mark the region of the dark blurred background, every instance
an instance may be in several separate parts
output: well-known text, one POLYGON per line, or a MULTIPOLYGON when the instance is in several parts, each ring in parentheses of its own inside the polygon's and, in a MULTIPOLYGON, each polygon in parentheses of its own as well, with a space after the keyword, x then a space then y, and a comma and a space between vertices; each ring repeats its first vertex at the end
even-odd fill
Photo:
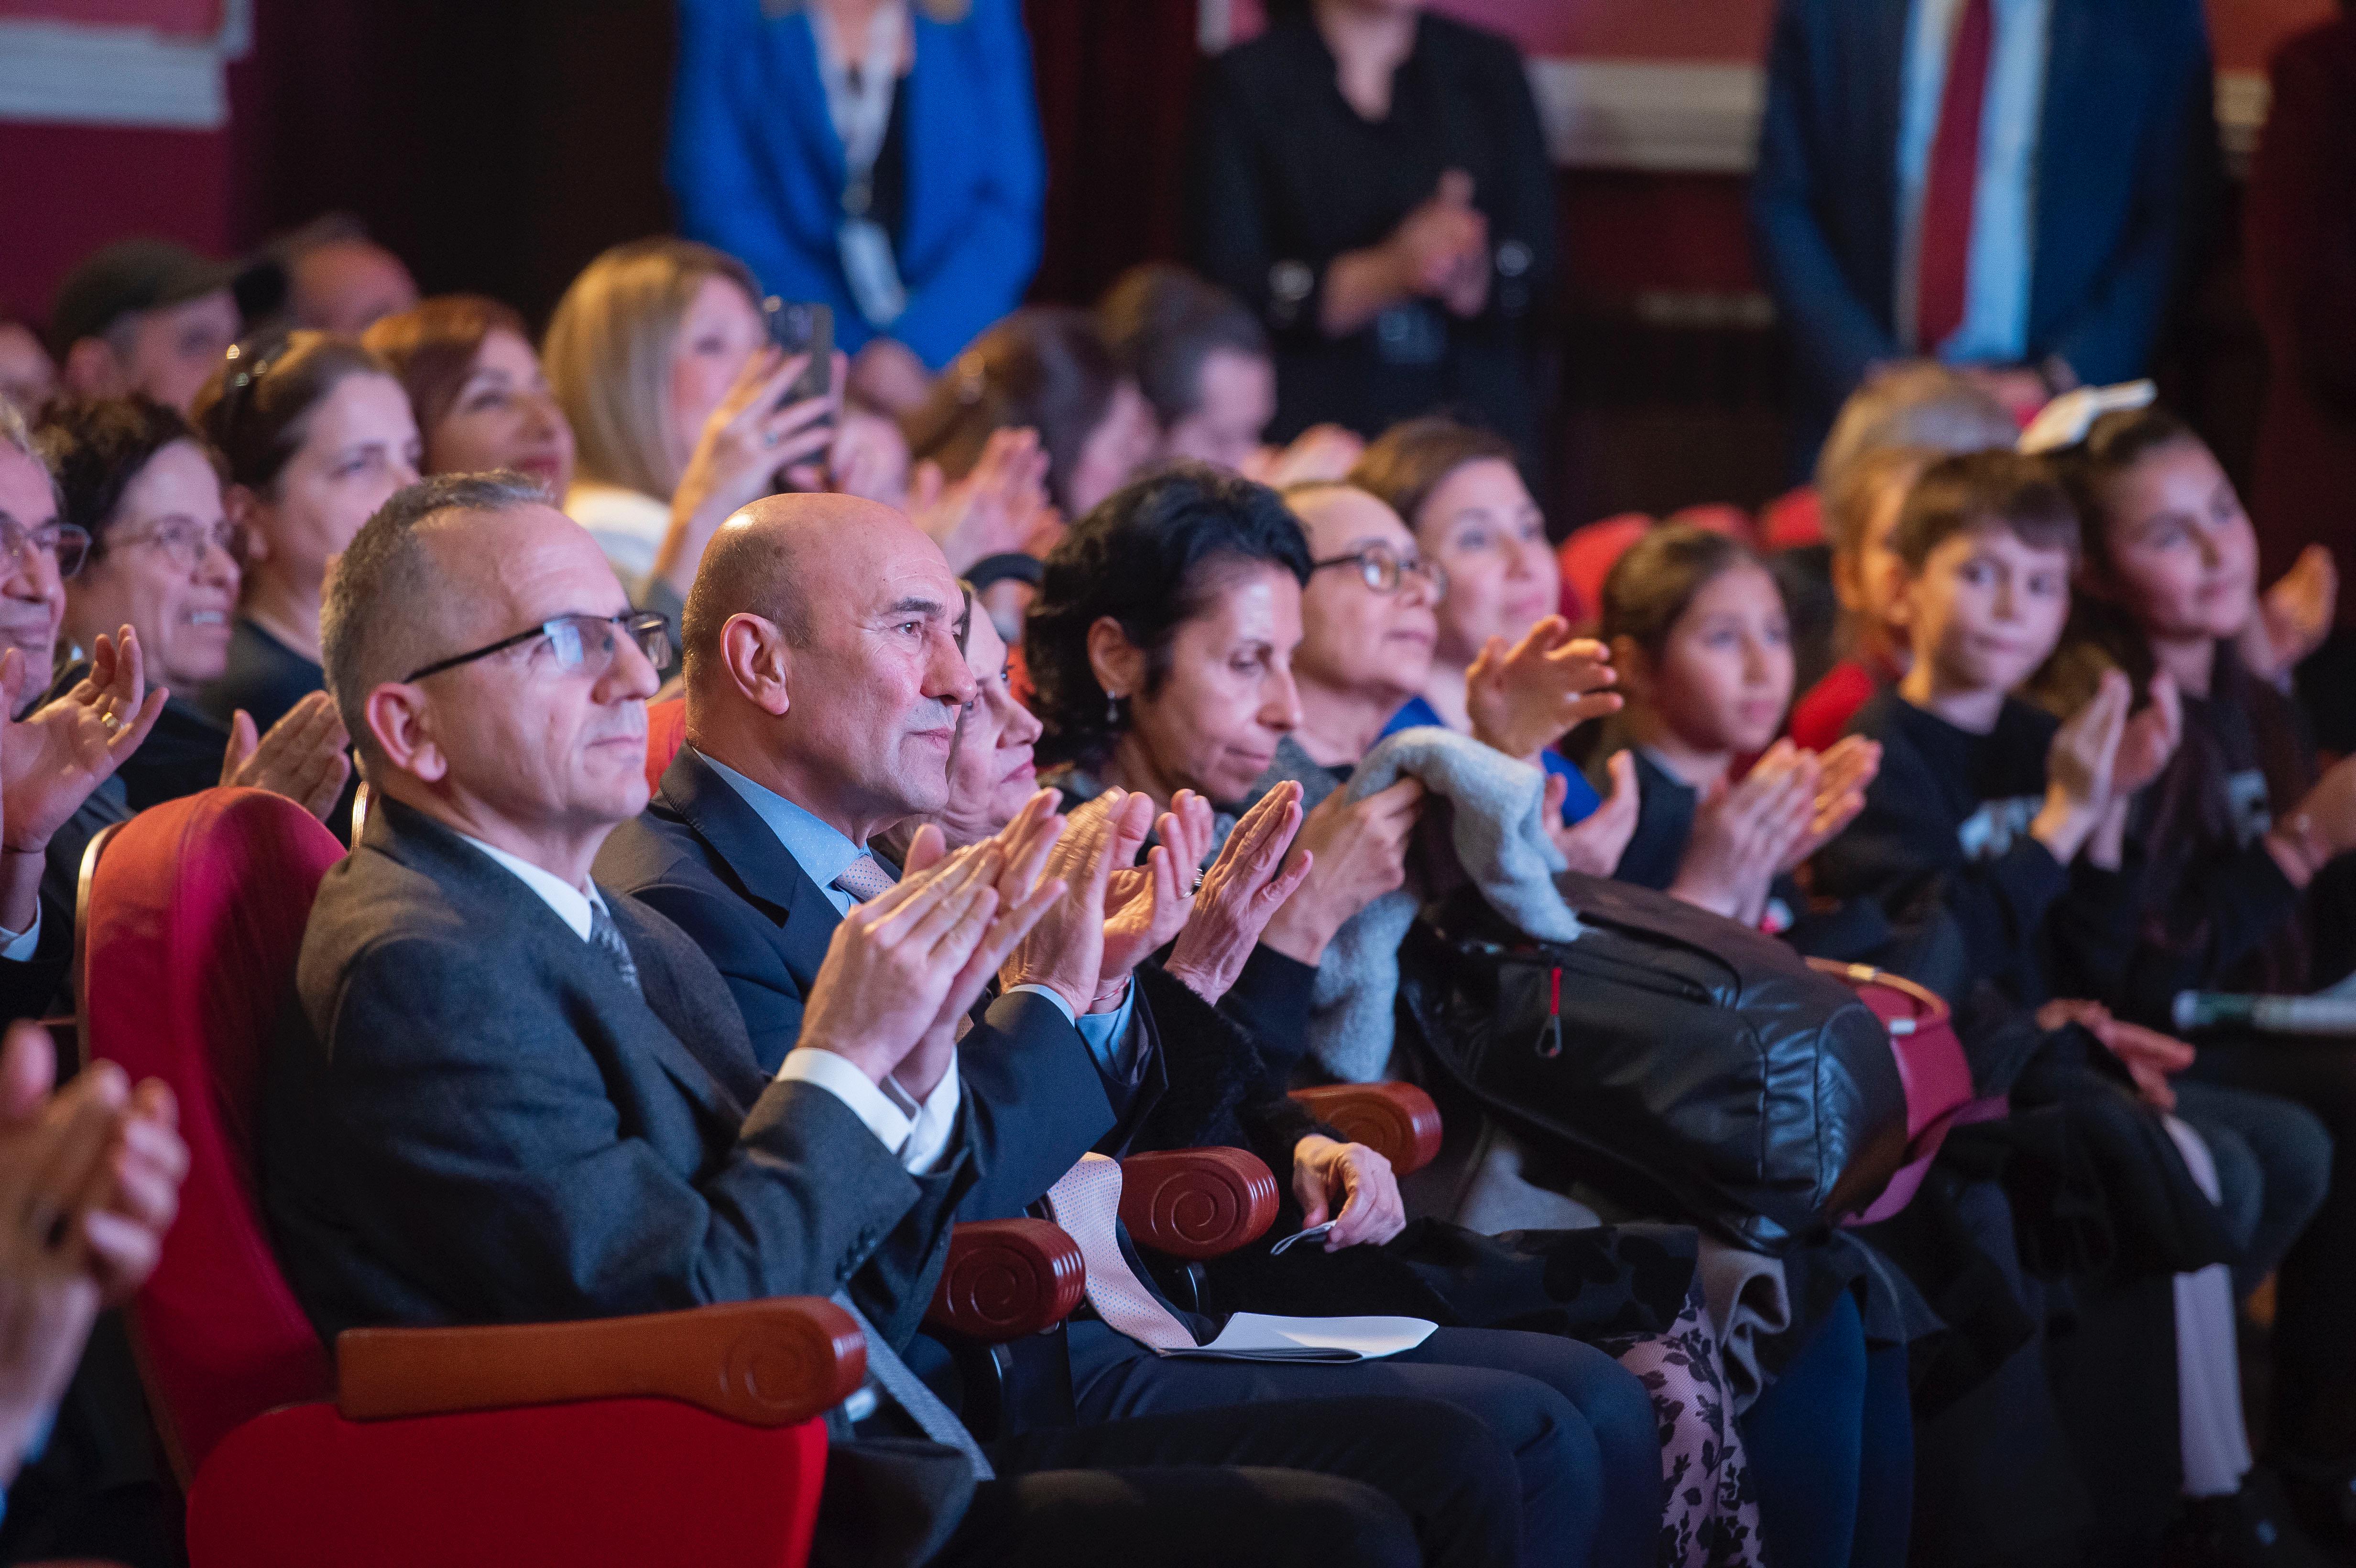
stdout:
MULTIPOLYGON (((670 226, 660 173, 673 45, 666 0, 254 0, 252 50, 229 67, 227 128, 205 132, 0 122, 0 311, 37 318, 64 268, 94 245, 133 231, 162 232, 225 253, 330 208, 352 211, 409 262, 425 291, 476 290, 509 299, 539 323, 576 269, 610 242, 670 226)), ((1753 507, 1781 490, 1785 475, 1783 372, 1772 311, 1753 279, 1740 210, 1746 145, 1741 94, 1764 34, 1768 0, 1441 0, 1446 8, 1515 34, 1554 76, 1572 123, 1556 127, 1567 262, 1560 282, 1549 514, 1558 533, 1612 513, 1723 501, 1753 507), (1653 105, 1617 103, 1582 70, 1662 62, 1691 68, 1653 105)), ((1174 251, 1184 111, 1203 39, 1254 26, 1257 0, 1027 0, 1052 180, 1039 299, 1087 301, 1128 263, 1174 251)), ((2238 478, 2245 478, 2265 362, 2237 272, 2237 202, 2221 216, 2204 271, 2162 361, 2170 402, 2191 412, 2238 478)), ((2229 150, 2244 153, 2263 113, 2263 59, 2276 38, 2329 11, 2331 0, 2211 0, 2229 150)), ((91 16, 141 5, 215 11, 238 0, 0 0, 0 16, 91 16)))

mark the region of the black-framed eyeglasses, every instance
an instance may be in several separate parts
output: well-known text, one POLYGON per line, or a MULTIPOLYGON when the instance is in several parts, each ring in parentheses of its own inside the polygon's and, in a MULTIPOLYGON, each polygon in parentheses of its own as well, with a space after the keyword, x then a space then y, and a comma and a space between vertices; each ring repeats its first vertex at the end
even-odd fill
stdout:
POLYGON ((1435 602, 1445 598, 1450 584, 1445 569, 1436 560, 1416 554, 1403 555, 1387 544, 1375 543, 1351 554, 1312 561, 1312 571, 1347 566, 1356 566, 1363 581, 1372 591, 1386 594, 1397 592, 1406 573, 1421 576, 1430 588, 1435 602))
POLYGON ((9 517, 0 516, 0 557, 20 560, 27 549, 53 557, 60 578, 72 578, 87 560, 91 542, 89 533, 78 525, 54 522, 28 529, 9 517))
POLYGON ((554 617, 534 627, 481 647, 423 666, 402 678, 412 682, 542 638, 557 670, 571 673, 592 667, 600 676, 612 666, 626 635, 658 671, 669 666, 673 645, 669 621, 659 613, 627 612, 610 616, 571 614, 554 617))

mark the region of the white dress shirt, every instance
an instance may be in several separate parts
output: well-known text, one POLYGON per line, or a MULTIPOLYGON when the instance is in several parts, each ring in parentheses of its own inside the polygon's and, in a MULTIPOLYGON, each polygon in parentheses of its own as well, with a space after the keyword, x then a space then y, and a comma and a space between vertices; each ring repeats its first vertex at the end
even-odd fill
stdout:
MULTIPOLYGON (((928 1173, 939 1166, 954 1125, 961 1093, 957 1072, 952 1069, 924 1102, 916 1102, 888 1079, 881 1089, 845 1057, 814 1048, 790 1051, 777 1079, 809 1083, 839 1097, 912 1174, 928 1173)), ((594 910, 607 908, 593 881, 577 888, 536 865, 469 835, 458 836, 514 875, 534 892, 585 943, 590 939, 594 910)))

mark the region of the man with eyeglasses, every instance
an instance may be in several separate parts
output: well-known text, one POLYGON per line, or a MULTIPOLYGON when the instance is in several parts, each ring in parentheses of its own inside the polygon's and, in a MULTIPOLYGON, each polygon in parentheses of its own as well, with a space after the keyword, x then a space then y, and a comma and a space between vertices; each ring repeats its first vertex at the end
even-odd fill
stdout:
POLYGON ((0 1019, 40 1015, 57 993, 72 949, 70 909, 42 918, 39 895, 49 842, 145 739, 159 716, 163 699, 146 689, 137 639, 128 627, 103 638, 90 677, 41 701, 62 604, 60 577, 78 566, 88 540, 80 529, 58 522, 56 489, 15 409, 0 403, 0 1019))
MULTIPOLYGON (((658 912, 590 876, 605 836, 644 805, 645 709, 669 637, 659 620, 636 613, 594 539, 519 475, 440 476, 402 491, 362 528, 330 575, 321 625, 327 680, 358 741, 377 799, 353 853, 323 881, 298 961, 297 997, 265 1062, 262 1122, 263 1201, 290 1285, 325 1339, 352 1325, 515 1321, 626 1314, 774 1295, 821 1293, 887 1321, 928 1300, 959 1198, 979 1179, 973 1145, 1012 1162, 1023 1151, 983 1137, 970 1104, 923 1148, 905 1124, 890 1137, 868 1103, 905 1059, 951 1024, 1066 888, 1038 877, 1062 826, 1041 810, 957 857, 920 836, 902 879, 840 922, 805 1003, 798 1052, 828 1058, 828 1071, 764 1072, 713 963, 658 912)), ((1479 1426, 1441 1407, 1371 1401, 1334 1436, 1323 1475, 1248 1469, 1269 1405, 1209 1420, 1192 1465, 1171 1468, 1165 1423, 1138 1423, 1095 1471, 1057 1470, 1053 1442, 991 1460, 870 1327, 870 1374, 934 1447, 838 1442, 829 1473, 894 1467, 891 1506, 830 1485, 820 1520, 823 1561, 964 1563, 1189 1563, 1220 1559, 1274 1567, 1332 1548, 1368 1563, 1505 1563, 1514 1554, 1509 1463, 1479 1426), (1372 1447, 1382 1430, 1382 1477, 1416 1489, 1415 1519, 1342 1462, 1372 1447)), ((1094 1086, 1076 1040, 1070 1072, 1033 1078, 1043 1094, 1094 1086)))
POLYGON ((36 697, 49 673, 65 603, 63 580, 80 568, 89 544, 83 529, 59 522, 57 488, 48 468, 37 456, 22 420, 11 410, 0 404, 0 647, 17 648, 35 678, 27 699, 36 697))

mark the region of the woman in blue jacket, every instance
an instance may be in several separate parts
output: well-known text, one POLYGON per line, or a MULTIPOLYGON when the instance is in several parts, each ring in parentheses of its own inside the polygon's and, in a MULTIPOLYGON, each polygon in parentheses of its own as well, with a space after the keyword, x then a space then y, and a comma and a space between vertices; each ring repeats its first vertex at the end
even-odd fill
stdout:
POLYGON ((926 381, 982 329, 1017 305, 1040 258, 1044 165, 1019 0, 680 0, 680 40, 668 172, 683 233, 742 258, 769 293, 833 307, 838 344, 853 355, 852 389, 897 412, 921 399, 926 381))

